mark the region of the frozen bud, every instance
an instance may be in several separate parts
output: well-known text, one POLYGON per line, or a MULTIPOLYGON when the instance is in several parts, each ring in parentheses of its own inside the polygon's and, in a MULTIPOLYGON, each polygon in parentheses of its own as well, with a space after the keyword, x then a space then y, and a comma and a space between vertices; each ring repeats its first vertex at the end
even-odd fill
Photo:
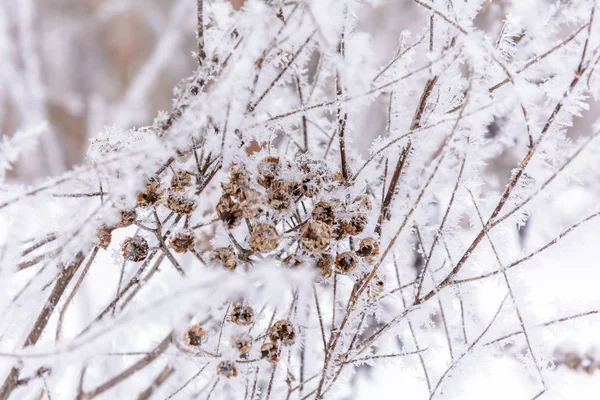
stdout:
POLYGON ((335 221, 335 215, 332 206, 328 203, 324 201, 319 201, 315 206, 312 213, 312 219, 323 222, 330 225, 335 221))
POLYGON ((228 360, 225 360, 220 362, 217 366, 217 374, 221 376, 223 376, 227 378, 232 378, 237 376, 238 375, 238 371, 236 363, 233 362, 228 360))
POLYGON ((374 239, 370 237, 364 239, 360 242, 358 250, 355 252, 361 257, 374 257, 378 256, 380 251, 378 242, 374 239))
POLYGON ((166 207, 175 212, 179 214, 188 215, 192 213, 196 207, 195 202, 193 199, 188 198, 181 194, 176 192, 170 192, 167 199, 166 207))
POLYGON ((112 236, 112 230, 114 229, 106 225, 103 225, 98 229, 97 234, 97 239, 95 243, 95 245, 104 249, 108 248, 111 242, 112 236))
POLYGON ((294 328, 291 322, 287 320, 278 320, 274 325, 269 328, 268 333, 269 337, 272 342, 276 342, 281 341, 285 345, 294 345, 296 338, 296 333, 294 328))
POLYGON ((118 227, 120 228, 127 227, 135 223, 137 216, 135 209, 131 209, 133 210, 122 210, 121 213, 121 220, 117 226, 118 227))
POLYGON ((349 220, 341 220, 341 227, 344 232, 352 236, 358 235, 358 234, 362 233, 366 226, 368 222, 367 217, 362 215, 352 216, 349 220))
POLYGON ((169 245, 175 252, 180 253, 184 253, 192 249, 194 245, 195 237, 194 233, 191 231, 186 232, 180 232, 172 234, 170 238, 169 245))
POLYGON ((149 248, 146 240, 142 236, 136 235, 136 236, 125 239, 122 246, 122 253, 124 258, 129 261, 138 262, 143 260, 147 257, 149 248))
POLYGON ((385 282, 381 279, 379 277, 375 276, 369 283, 367 289, 367 293, 370 298, 375 299, 380 298, 383 293, 385 289, 385 282))
POLYGON ((357 256, 353 252, 347 251, 349 252, 344 252, 337 255, 336 259, 335 266, 336 271, 342 274, 349 274, 357 268, 359 260, 357 256))
POLYGON ((246 326, 252 324, 254 321, 254 311, 252 307, 248 306, 236 305, 233 310, 231 314, 231 320, 234 324, 239 325, 246 326))
POLYGON ((249 184, 250 179, 245 171, 240 169, 234 166, 231 170, 229 180, 225 182, 221 182, 221 186, 224 193, 228 195, 237 197, 246 189, 249 184))
POLYGON ((173 190, 180 191, 184 190, 187 187, 191 186, 192 180, 191 174, 187 172, 182 170, 177 170, 173 175, 171 181, 171 187, 173 190))
POLYGON ((193 325, 184 333, 183 340, 184 344, 188 346, 199 346, 206 340, 207 336, 207 332, 198 325, 193 325))
POLYGON ((217 215, 225 225, 228 228, 232 228, 240 224, 243 217, 243 212, 239 204, 233 201, 230 196, 224 194, 220 199, 216 207, 216 211, 217 215))
POLYGON ((276 210, 283 210, 289 208, 291 203, 290 192, 290 186, 286 181, 278 179, 273 181, 267 191, 267 200, 270 205, 276 210))
POLYGON ((319 221, 310 221, 303 227, 301 235, 301 241, 303 248, 311 252, 319 253, 322 252, 328 248, 330 244, 330 227, 326 223, 319 221))
POLYGON ((245 355, 249 353, 252 347, 253 339, 250 335, 246 333, 241 334, 232 336, 231 339, 231 343, 232 347, 238 350, 240 354, 245 355))
POLYGON ((249 240, 249 244, 252 250, 256 252, 264 253, 268 253, 276 249, 278 245, 279 241, 279 235, 276 229, 273 225, 265 224, 258 224, 254 229, 251 235, 249 240))
POLYGON ((138 206, 142 207, 146 207, 153 206, 159 204, 163 196, 163 192, 160 186, 160 182, 155 178, 150 178, 147 182, 144 191, 137 193, 137 202, 138 206))
POLYGON ((272 181, 276 178, 280 171, 279 158, 270 156, 262 160, 258 165, 258 172, 259 176, 258 179, 258 183, 267 189, 271 185, 272 181))
POLYGON ((324 254, 324 255, 320 257, 316 264, 317 268, 321 271, 320 272, 323 277, 328 278, 332 276, 333 272, 334 260, 332 256, 328 254, 324 254))
POLYGON ((277 364, 279 361, 279 348, 276 342, 268 342, 264 344, 263 344, 260 349, 261 353, 261 358, 265 359, 274 364, 277 364))
POLYGON ((217 248, 212 252, 211 257, 211 262, 222 265, 224 267, 230 270, 235 270, 237 266, 238 258, 232 246, 224 247, 217 248))
POLYGON ((367 212, 372 210, 372 203, 370 199, 367 195, 359 195, 353 200, 352 204, 352 208, 356 211, 363 212, 367 212))

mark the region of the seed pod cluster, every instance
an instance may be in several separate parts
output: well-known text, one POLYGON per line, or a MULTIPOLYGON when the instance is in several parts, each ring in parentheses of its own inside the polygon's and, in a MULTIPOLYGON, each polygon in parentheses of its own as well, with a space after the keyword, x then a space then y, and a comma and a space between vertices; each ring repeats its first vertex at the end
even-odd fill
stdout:
POLYGON ((172 234, 169 241, 169 245, 175 252, 180 253, 184 253, 189 251, 194 248, 195 235, 191 230, 186 232, 179 232, 172 234))
POLYGON ((149 249, 148 242, 141 236, 137 235, 126 239, 125 240, 122 245, 122 254, 125 259, 130 261, 137 262, 143 261, 147 257, 149 249))
POLYGON ((238 304, 239 305, 235 305, 231 313, 231 320, 234 324, 244 326, 251 325, 254 321, 254 311, 252 307, 238 304))

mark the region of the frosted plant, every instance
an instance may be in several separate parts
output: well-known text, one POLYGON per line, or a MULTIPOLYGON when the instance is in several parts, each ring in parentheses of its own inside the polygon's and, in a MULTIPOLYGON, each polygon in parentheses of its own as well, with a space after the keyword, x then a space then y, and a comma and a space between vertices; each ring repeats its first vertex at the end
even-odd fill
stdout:
MULTIPOLYGON (((368 364, 381 374, 393 370, 386 398, 568 398, 593 396, 588 380, 569 385, 571 377, 593 372, 599 365, 595 352, 600 304, 597 267, 591 260, 597 251, 599 129, 587 126, 574 138, 569 128, 599 93, 600 39, 594 1, 509 1, 495 5, 473 0, 414 0, 415 12, 428 18, 426 25, 401 33, 395 54, 382 64, 375 54, 376 38, 364 16, 389 5, 381 1, 319 0, 289 1, 248 0, 239 12, 224 0, 189 1, 189 11, 197 12, 197 70, 176 88, 172 111, 160 113, 152 125, 128 130, 111 125, 90 142, 86 164, 31 187, 3 183, 0 192, 2 307, 0 358, 4 376, 0 397, 70 399, 158 398, 313 399, 353 397, 368 364), (384 124, 377 123, 377 110, 385 112, 384 124)), ((1 142, 0 178, 26 146, 45 134, 42 126, 1 142)))

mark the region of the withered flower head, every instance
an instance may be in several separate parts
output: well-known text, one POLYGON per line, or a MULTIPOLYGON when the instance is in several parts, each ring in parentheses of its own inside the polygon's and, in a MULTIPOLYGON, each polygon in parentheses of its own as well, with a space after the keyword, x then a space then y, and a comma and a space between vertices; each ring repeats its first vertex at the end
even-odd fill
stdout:
POLYGON ((276 342, 281 341, 285 345, 294 345, 296 338, 296 333, 294 327, 290 321, 286 320, 278 320, 274 325, 269 328, 268 333, 269 337, 272 342, 276 342))
POLYGON ((163 195, 163 191, 160 186, 160 181, 155 178, 150 178, 147 182, 144 191, 138 192, 137 197, 137 202, 138 206, 143 207, 147 207, 157 205, 159 204, 161 200, 163 195))
POLYGON ((112 230, 114 229, 106 225, 103 225, 98 229, 97 234, 97 239, 95 243, 95 245, 104 249, 108 248, 111 242, 112 236, 112 230))
POLYGON ((278 245, 280 237, 276 229, 273 225, 265 224, 258 224, 254 229, 251 235, 249 240, 249 244, 252 250, 257 252, 264 253, 268 253, 276 249, 278 245))
POLYGON ((274 364, 277 364, 279 361, 279 348, 276 342, 267 342, 262 345, 260 349, 261 353, 261 358, 265 359, 274 364))
POLYGON ((232 347, 238 350, 240 354, 245 355, 249 353, 252 347, 253 339, 250 335, 246 333, 241 334, 232 336, 231 339, 231 343, 232 347))
POLYGON ((192 213, 196 207, 195 202, 193 199, 185 197, 183 194, 171 191, 168 196, 167 200, 166 207, 175 212, 179 214, 188 215, 192 213))
POLYGON ((376 257, 379 253, 380 250, 378 242, 374 238, 368 237, 361 241, 358 248, 357 253, 360 257, 376 257))
POLYGON ((224 267, 230 270, 235 270, 237 266, 238 258, 235 252, 233 247, 229 246, 227 247, 222 247, 214 249, 211 255, 211 262, 222 265, 224 267))
POLYGON ((358 264, 358 258, 353 252, 347 251, 337 255, 335 265, 336 271, 342 274, 349 274, 357 268, 358 264))
POLYGON ((201 326, 196 324, 192 326, 184 333, 183 340, 184 344, 191 346, 199 346, 207 339, 207 334, 205 330, 201 326))
POLYGON ((149 248, 146 240, 142 236, 136 235, 136 236, 125 239, 122 246, 122 251, 123 257, 127 260, 136 262, 143 261, 147 257, 149 248))
POLYGON ((230 229, 240 224, 242 220, 243 216, 243 211, 239 204, 234 202, 229 195, 223 195, 220 199, 216 207, 216 211, 217 215, 225 225, 226 227, 230 229))
POLYGON ((330 227, 326 223, 319 221, 309 221, 303 228, 301 234, 301 241, 303 248, 311 252, 319 253, 327 249, 330 244, 330 227))
POLYGON ((232 361, 226 360, 220 362, 217 366, 217 374, 221 376, 223 376, 227 378, 232 378, 237 376, 238 375, 238 371, 236 363, 232 361))
POLYGON ((330 225, 335 221, 335 215, 332 206, 328 203, 324 201, 319 201, 315 206, 312 213, 312 219, 323 222, 330 225))
POLYGON ((184 253, 192 249, 194 245, 195 237, 194 233, 191 230, 186 232, 180 232, 172 234, 170 238, 169 245, 175 252, 180 253, 184 253))
POLYGON ((178 170, 174 172, 171 181, 171 187, 173 190, 180 191, 184 190, 187 187, 191 186, 192 182, 192 176, 187 172, 182 170, 178 170))
POLYGON ((231 314, 231 320, 234 324, 239 325, 246 326, 252 324, 254 320, 254 312, 253 307, 240 305, 236 305, 233 310, 231 314))

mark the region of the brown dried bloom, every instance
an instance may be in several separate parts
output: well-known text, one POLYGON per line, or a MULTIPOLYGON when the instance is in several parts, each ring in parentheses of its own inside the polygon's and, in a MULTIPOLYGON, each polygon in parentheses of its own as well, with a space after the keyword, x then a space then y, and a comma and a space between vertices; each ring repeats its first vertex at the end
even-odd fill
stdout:
POLYGON ((235 270, 237 266, 238 258, 235 252, 233 247, 230 246, 226 247, 222 247, 214 249, 211 255, 211 262, 221 265, 230 270, 235 270))
POLYGON ((260 349, 261 353, 261 358, 266 359, 270 362, 276 365, 279 361, 279 348, 276 342, 267 342, 262 345, 260 349))
POLYGON ((122 210, 121 213, 121 221, 116 226, 120 228, 127 227, 135 223, 137 216, 136 209, 131 209, 133 210, 122 210))
POLYGON ((338 254, 336 258, 335 267, 338 272, 342 274, 349 274, 357 268, 359 260, 357 256, 352 252, 349 251, 338 254))
POLYGON ((238 371, 237 366, 233 361, 225 360, 220 362, 217 366, 217 374, 224 377, 229 378, 235 377, 238 375, 238 371))
POLYGON ((352 236, 358 235, 358 234, 362 233, 366 226, 368 222, 366 216, 362 215, 352 216, 349 220, 341 220, 341 227, 344 232, 352 236))
POLYGON ((352 207, 352 208, 358 211, 363 212, 371 211, 372 209, 372 203, 370 199, 367 195, 359 195, 353 200, 352 207))
POLYGON ((220 199, 216 207, 216 211, 217 215, 223 222, 227 228, 232 228, 238 225, 241 221, 243 217, 243 212, 239 204, 234 202, 229 195, 223 195, 220 199))
POLYGON ((380 250, 378 242, 374 238, 369 237, 362 240, 356 253, 361 257, 375 257, 379 254, 380 250))
POLYGON ((122 253, 124 258, 129 261, 138 262, 143 260, 147 257, 148 253, 148 244, 146 240, 142 236, 136 235, 136 236, 125 239, 122 246, 122 253))
POLYGON ((259 173, 258 182, 259 184, 266 188, 268 188, 279 173, 280 171, 279 158, 270 156, 262 160, 258 165, 258 175, 259 173))
POLYGON ((169 240, 169 245, 175 252, 180 253, 184 253, 192 249, 194 245, 195 237, 194 233, 191 231, 186 232, 179 232, 171 235, 170 242, 169 240))
POLYGON ((257 252, 264 253, 268 253, 276 249, 278 245, 279 241, 279 235, 276 229, 273 225, 265 224, 258 224, 253 231, 251 235, 249 240, 249 244, 252 250, 257 252))
POLYGON ((104 249, 108 248, 111 242, 112 236, 112 232, 113 228, 106 225, 103 225, 98 229, 97 234, 97 239, 95 243, 95 245, 104 249))
POLYGON ((319 201, 315 206, 312 213, 312 219, 323 222, 330 225, 335 221, 335 215, 332 206, 328 203, 324 201, 319 201))
POLYGON ((367 293, 370 298, 375 299, 379 298, 383 293, 385 289, 385 282, 377 276, 375 276, 369 283, 367 289, 367 293))
POLYGON ((224 193, 231 196, 238 196, 246 189, 249 184, 250 180, 247 173, 243 170, 242 170, 234 166, 231 170, 229 180, 225 182, 221 182, 221 186, 224 193))
POLYGON ((249 353, 252 347, 253 339, 250 335, 246 333, 241 334, 232 336, 231 339, 231 343, 232 347, 238 350, 240 354, 245 355, 249 353))
POLYGON ((196 206, 194 200, 186 197, 180 193, 175 192, 171 191, 168 196, 167 200, 166 207, 175 212, 179 214, 187 215, 191 214, 194 210, 196 206))
POLYGON ((281 341, 285 345, 294 345, 296 338, 296 333, 294 328, 291 322, 287 320, 278 320, 274 325, 269 328, 268 333, 269 337, 272 342, 276 342, 281 341))
POLYGON ((285 180, 277 179, 272 182, 267 191, 267 200, 270 205, 276 210, 283 210, 289 208, 291 203, 290 192, 290 185, 285 180))
POLYGON ((261 207, 261 200, 259 192, 251 188, 247 188, 243 191, 242 191, 239 197, 240 202, 238 206, 242 209, 243 213, 246 217, 253 218, 255 217, 263 211, 263 207, 261 207))
POLYGON ((327 249, 330 244, 330 227, 326 223, 319 221, 312 221, 307 223, 302 230, 301 237, 301 241, 303 248, 311 252, 319 253, 327 249))
POLYGON ((240 305, 236 305, 233 310, 231 314, 231 320, 234 324, 239 325, 246 326, 251 324, 254 320, 254 312, 253 307, 240 305))
POLYGON ((184 333, 183 340, 184 344, 188 346, 201 346, 202 342, 206 340, 207 336, 207 332, 198 325, 197 324, 192 326, 184 333))
POLYGON ((316 264, 317 268, 319 269, 322 276, 326 278, 332 277, 333 273, 334 260, 332 256, 328 254, 324 254, 319 259, 316 264))
POLYGON ((173 190, 180 191, 184 190, 187 187, 191 186, 192 182, 192 177, 188 172, 181 170, 177 170, 173 175, 171 181, 171 187, 173 190))
POLYGON ((163 195, 163 191, 160 187, 160 181, 155 178, 150 178, 147 182, 144 191, 137 193, 137 202, 138 206, 142 207, 146 207, 153 206, 159 204, 161 200, 163 195))

